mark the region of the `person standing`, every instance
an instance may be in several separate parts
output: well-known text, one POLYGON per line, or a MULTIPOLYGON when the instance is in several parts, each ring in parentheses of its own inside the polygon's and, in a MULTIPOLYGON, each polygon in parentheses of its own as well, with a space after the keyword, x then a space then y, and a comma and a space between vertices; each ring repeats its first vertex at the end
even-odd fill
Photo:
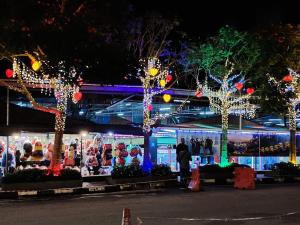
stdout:
POLYGON ((186 185, 187 183, 187 179, 190 173, 190 166, 189 162, 192 160, 190 152, 188 151, 188 147, 185 143, 185 139, 183 138, 181 138, 181 143, 177 145, 176 150, 176 158, 180 168, 180 181, 182 185, 186 185))

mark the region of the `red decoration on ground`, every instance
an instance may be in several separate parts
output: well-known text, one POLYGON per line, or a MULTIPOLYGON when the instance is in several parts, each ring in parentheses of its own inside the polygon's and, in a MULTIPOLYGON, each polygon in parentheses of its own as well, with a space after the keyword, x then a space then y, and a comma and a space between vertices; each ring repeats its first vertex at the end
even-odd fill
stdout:
POLYGON ((195 96, 198 98, 202 97, 202 92, 199 90, 195 92, 195 96))
POLYGON ((172 75, 168 74, 166 77, 166 81, 168 82, 172 81, 173 78, 172 75))
POLYGON ((235 88, 239 91, 243 88, 243 84, 239 82, 238 82, 234 84, 235 88))
POLYGON ((153 110, 153 106, 152 105, 148 105, 148 110, 151 111, 153 110))
POLYGON ((249 95, 253 94, 255 90, 253 89, 255 88, 247 88, 246 91, 248 95, 249 93, 249 95))
POLYGON ((234 188, 241 189, 255 189, 255 173, 253 169, 252 168, 248 168, 236 167, 234 171, 234 177, 235 175, 234 182, 234 188))
POLYGON ((80 92, 76 92, 75 94, 74 92, 74 97, 77 102, 81 100, 82 98, 82 93, 80 92))
POLYGON ((5 73, 7 78, 12 78, 13 76, 13 70, 9 69, 6 69, 5 73))
POLYGON ((289 73, 288 75, 284 76, 282 80, 286 82, 292 82, 293 78, 289 73))

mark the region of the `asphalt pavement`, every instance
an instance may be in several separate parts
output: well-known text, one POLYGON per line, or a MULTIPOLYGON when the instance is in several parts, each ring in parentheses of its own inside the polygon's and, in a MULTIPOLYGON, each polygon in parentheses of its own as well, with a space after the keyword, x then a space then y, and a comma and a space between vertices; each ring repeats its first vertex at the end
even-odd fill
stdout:
POLYGON ((131 217, 132 225, 197 225, 195 224, 216 225, 226 224, 231 225, 266 225, 289 224, 300 225, 300 185, 297 184, 271 185, 259 185, 256 190, 236 190, 229 186, 205 186, 203 191, 193 193, 187 190, 179 189, 158 190, 150 193, 144 191, 136 192, 101 194, 64 196, 53 198, 46 198, 30 199, 26 198, 18 200, 4 200, 0 201, 0 225, 111 225, 121 225, 123 208, 129 208, 131 211, 131 217))

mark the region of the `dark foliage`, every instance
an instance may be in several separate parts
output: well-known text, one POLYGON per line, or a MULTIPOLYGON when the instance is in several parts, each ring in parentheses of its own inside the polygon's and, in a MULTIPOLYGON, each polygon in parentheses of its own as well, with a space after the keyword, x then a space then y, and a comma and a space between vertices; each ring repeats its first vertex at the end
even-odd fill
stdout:
POLYGON ((272 170, 272 175, 275 177, 292 176, 300 176, 300 170, 299 166, 293 164, 289 162, 288 163, 284 162, 280 162, 273 165, 272 170))
POLYGON ((172 174, 172 172, 170 166, 162 164, 160 165, 156 165, 152 168, 151 172, 152 176, 168 176, 172 174))
POLYGON ((33 169, 29 169, 19 170, 13 173, 9 174, 8 174, 4 177, 2 177, 2 183, 13 183, 34 182, 53 181, 66 180, 77 180, 81 179, 81 177, 80 172, 72 169, 65 169, 61 170, 61 176, 59 176, 47 175, 48 170, 44 170, 32 168, 33 169))
POLYGON ((136 165, 131 165, 127 166, 115 166, 112 171, 111 174, 112 178, 134 178, 141 177, 145 176, 144 172, 143 172, 141 167, 136 165))

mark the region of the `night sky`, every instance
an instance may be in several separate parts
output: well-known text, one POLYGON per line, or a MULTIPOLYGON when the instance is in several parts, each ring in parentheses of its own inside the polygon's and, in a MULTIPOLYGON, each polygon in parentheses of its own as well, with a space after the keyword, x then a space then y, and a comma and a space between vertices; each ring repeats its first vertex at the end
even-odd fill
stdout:
MULTIPOLYGON (((247 30, 251 31, 258 27, 272 24, 287 23, 295 24, 300 23, 300 19, 299 8, 296 0, 275 1, 267 0, 264 1, 252 0, 229 1, 215 0, 204 1, 200 0, 187 0, 183 1, 159 0, 146 1, 140 0, 90 0, 86 1, 80 0, 72 0, 71 3, 77 6, 83 2, 88 2, 92 13, 100 15, 99 19, 105 19, 99 27, 110 25, 112 29, 116 26, 125 12, 130 8, 131 18, 140 17, 151 13, 156 12, 167 18, 177 18, 180 23, 176 30, 186 33, 186 41, 192 41, 198 38, 202 40, 210 36, 215 35, 220 28, 225 25, 231 25, 240 30, 247 30)), ((83 65, 83 76, 87 82, 108 83, 121 83, 128 82, 123 79, 130 67, 130 58, 121 50, 126 48, 125 44, 101 46, 97 49, 101 42, 97 37, 92 38, 83 34, 84 27, 77 27, 76 21, 74 27, 67 27, 62 36, 58 35, 45 34, 37 28, 36 21, 43 21, 49 13, 49 18, 54 15, 53 8, 48 8, 44 6, 44 12, 39 12, 38 7, 46 2, 51 2, 55 5, 57 1, 51 0, 39 1, 43 3, 32 8, 31 4, 36 4, 38 1, 30 0, 24 0, 21 5, 18 0, 0 0, 0 13, 2 14, 0 30, 0 34, 5 34, 10 40, 17 40, 11 43, 19 44, 23 42, 18 33, 6 34, 9 29, 3 31, 2 28, 10 21, 12 17, 17 18, 14 26, 20 29, 33 25, 30 29, 35 32, 30 38, 37 37, 50 44, 49 51, 67 53, 61 57, 68 58, 75 58, 78 56, 94 60, 89 63, 83 65), (84 48, 88 46, 86 49, 77 51, 76 49, 84 48), (70 54, 64 51, 70 51, 70 54)), ((50 25, 47 31, 53 29, 50 25)), ((3 65, 0 71, 5 71, 3 65)), ((26 40, 30 44, 33 40, 26 40)), ((22 35, 27 33, 21 32, 22 35)))
POLYGON ((145 4, 145 1, 134 0, 133 3, 137 5, 137 9, 143 12, 151 10, 157 10, 168 16, 172 16, 176 15, 182 22, 181 28, 186 31, 191 35, 196 36, 205 36, 214 34, 219 28, 225 25, 232 25, 239 29, 253 29, 254 27, 271 24, 286 23, 300 23, 300 16, 297 1, 287 0, 283 1, 275 0, 274 1, 268 0, 230 0, 226 1, 214 0, 205 1, 189 0, 182 1, 158 0, 151 1, 151 4, 145 4))

